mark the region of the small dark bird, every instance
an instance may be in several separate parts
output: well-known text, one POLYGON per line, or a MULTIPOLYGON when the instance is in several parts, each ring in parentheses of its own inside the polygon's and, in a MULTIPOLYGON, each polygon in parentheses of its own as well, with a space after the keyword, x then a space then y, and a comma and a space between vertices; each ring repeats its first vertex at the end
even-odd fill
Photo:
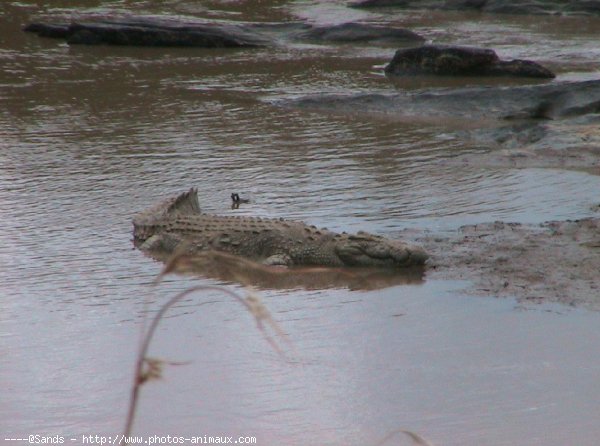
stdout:
POLYGON ((247 199, 240 198, 239 194, 235 193, 231 193, 231 198, 234 204, 249 203, 250 201, 251 200, 247 199))

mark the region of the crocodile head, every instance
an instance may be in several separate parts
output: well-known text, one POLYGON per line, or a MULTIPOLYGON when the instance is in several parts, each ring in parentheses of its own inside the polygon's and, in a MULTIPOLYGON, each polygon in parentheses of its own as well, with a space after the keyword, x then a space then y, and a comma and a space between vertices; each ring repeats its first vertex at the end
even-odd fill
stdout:
POLYGON ((429 256, 420 248, 411 246, 401 242, 387 239, 362 232, 355 235, 350 235, 342 239, 337 241, 335 248, 336 253, 342 262, 348 266, 375 267, 403 267, 423 265, 429 256))

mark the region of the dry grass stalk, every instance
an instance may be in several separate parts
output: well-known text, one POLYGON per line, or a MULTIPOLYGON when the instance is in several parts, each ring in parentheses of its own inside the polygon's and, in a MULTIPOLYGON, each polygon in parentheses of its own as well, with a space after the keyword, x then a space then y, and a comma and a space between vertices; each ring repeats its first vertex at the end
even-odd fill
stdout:
MULTIPOLYGON (((289 343, 285 334, 271 316, 268 310, 255 292, 249 292, 247 296, 243 297, 232 291, 221 286, 199 285, 180 292, 162 305, 152 320, 147 331, 145 329, 145 323, 142 327, 143 333, 136 363, 134 382, 131 393, 128 413, 123 435, 126 440, 130 435, 135 417, 140 390, 142 385, 149 380, 161 378, 164 364, 169 364, 162 360, 147 357, 149 347, 159 323, 170 308, 176 303, 185 297, 198 291, 215 291, 224 293, 240 303, 254 316, 258 328, 267 341, 278 354, 283 357, 284 351, 276 341, 268 333, 263 322, 268 324, 277 336, 289 343)), ((167 263, 153 284, 158 284, 166 274, 176 271, 180 271, 182 267, 181 262, 186 262, 186 256, 176 253, 167 263)), ((180 365, 181 363, 170 363, 174 365, 180 365)))
POLYGON ((162 379, 162 372, 165 365, 176 366, 189 364, 191 362, 178 362, 166 361, 162 359, 158 358, 154 358, 146 357, 143 362, 144 362, 142 372, 138 378, 141 384, 145 383, 146 381, 162 379))
POLYGON ((388 441, 399 433, 401 433, 407 436, 412 440, 414 444, 421 446, 434 446, 433 444, 426 440, 422 437, 415 433, 407 430, 400 429, 391 432, 373 446, 382 446, 388 442, 388 441))
MULTIPOLYGON (((182 365, 182 363, 170 363, 160 359, 146 357, 148 349, 158 324, 170 307, 186 296, 197 291, 218 291, 226 294, 243 305, 254 317, 258 328, 265 339, 280 356, 284 357, 284 351, 275 340, 266 330, 265 323, 270 327, 277 337, 293 347, 287 336, 272 317, 256 292, 249 286, 252 275, 257 273, 277 276, 289 274, 289 270, 285 268, 276 268, 267 266, 223 252, 215 251, 208 251, 191 256, 185 253, 185 248, 178 251, 167 260, 163 269, 152 284, 157 285, 166 275, 175 272, 179 273, 194 272, 208 268, 214 268, 217 263, 219 268, 224 268, 234 280, 247 286, 247 295, 243 297, 221 286, 199 285, 180 292, 165 303, 159 310, 152 320, 149 329, 145 331, 145 324, 141 325, 143 334, 136 364, 134 385, 132 389, 128 414, 123 436, 126 440, 130 435, 136 413, 137 403, 141 385, 150 380, 162 378, 162 372, 165 364, 172 365, 182 365)), ((387 435, 373 446, 382 446, 397 434, 401 433, 409 437, 418 446, 434 446, 415 432, 400 429, 392 432, 387 435)), ((332 270, 318 267, 310 268, 295 269, 294 273, 305 273, 309 274, 332 270)), ((349 278, 355 277, 352 273, 347 272, 349 278)))

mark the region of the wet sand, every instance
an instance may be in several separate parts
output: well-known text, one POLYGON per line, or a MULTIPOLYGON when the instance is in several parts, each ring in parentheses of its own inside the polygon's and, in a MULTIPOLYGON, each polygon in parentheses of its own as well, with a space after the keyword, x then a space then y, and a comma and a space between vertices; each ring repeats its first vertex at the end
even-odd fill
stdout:
POLYGON ((571 221, 553 221, 538 225, 499 222, 462 226, 457 231, 443 235, 423 234, 416 237, 432 255, 429 261, 428 279, 461 279, 470 281, 471 285, 465 291, 471 294, 501 297, 516 297, 519 302, 536 303, 551 302, 600 310, 600 218, 595 217, 571 221))

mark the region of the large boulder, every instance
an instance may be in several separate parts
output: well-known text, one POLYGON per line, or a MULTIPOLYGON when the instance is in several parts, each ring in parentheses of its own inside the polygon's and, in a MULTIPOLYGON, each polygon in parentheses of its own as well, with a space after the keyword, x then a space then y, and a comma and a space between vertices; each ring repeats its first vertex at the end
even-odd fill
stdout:
POLYGON ((507 76, 549 78, 556 77, 551 71, 534 62, 523 60, 501 61, 494 50, 468 47, 436 45, 426 45, 418 47, 398 50, 392 60, 385 68, 386 75, 418 75, 422 74, 431 75, 472 76, 507 76))

